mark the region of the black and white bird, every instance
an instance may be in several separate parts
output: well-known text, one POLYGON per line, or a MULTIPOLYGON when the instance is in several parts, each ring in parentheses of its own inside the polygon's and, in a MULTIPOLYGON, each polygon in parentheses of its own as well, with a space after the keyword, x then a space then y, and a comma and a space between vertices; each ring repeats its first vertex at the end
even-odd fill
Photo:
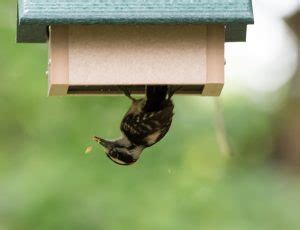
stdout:
POLYGON ((113 141, 109 141, 96 136, 92 138, 105 148, 106 155, 114 162, 120 165, 130 165, 136 162, 144 149, 153 145, 160 141, 168 132, 172 122, 174 105, 171 99, 175 91, 171 91, 169 87, 160 85, 158 86, 147 86, 146 91, 146 97, 142 99, 136 99, 131 96, 129 91, 124 90, 126 96, 132 100, 132 105, 122 120, 120 128, 123 136, 113 141))

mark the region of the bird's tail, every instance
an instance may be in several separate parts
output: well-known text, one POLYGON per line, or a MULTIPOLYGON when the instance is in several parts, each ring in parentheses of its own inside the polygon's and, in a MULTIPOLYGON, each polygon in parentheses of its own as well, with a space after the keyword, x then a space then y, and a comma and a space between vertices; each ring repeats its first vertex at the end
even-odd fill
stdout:
POLYGON ((168 92, 168 86, 166 85, 149 85, 146 87, 146 91, 147 101, 145 106, 145 110, 149 112, 156 111, 157 111, 161 109, 162 103, 166 99, 168 92))

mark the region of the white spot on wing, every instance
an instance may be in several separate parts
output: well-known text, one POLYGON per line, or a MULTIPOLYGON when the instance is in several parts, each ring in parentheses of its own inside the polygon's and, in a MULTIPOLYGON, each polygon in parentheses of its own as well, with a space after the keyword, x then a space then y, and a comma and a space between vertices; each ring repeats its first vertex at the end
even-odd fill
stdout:
POLYGON ((157 140, 161 133, 162 132, 158 131, 150 135, 146 138, 146 141, 150 144, 154 144, 157 140))

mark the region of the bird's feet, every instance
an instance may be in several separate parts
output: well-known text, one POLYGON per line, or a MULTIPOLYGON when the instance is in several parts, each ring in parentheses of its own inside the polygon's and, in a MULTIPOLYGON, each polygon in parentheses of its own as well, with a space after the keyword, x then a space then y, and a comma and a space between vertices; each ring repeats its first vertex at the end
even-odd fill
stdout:
POLYGON ((123 92, 125 95, 126 96, 133 101, 136 101, 136 99, 131 96, 131 93, 129 89, 125 86, 118 86, 118 87, 122 92, 123 90, 123 92))
POLYGON ((171 98, 175 93, 176 92, 180 90, 183 86, 169 86, 168 89, 168 99, 172 99, 171 98))

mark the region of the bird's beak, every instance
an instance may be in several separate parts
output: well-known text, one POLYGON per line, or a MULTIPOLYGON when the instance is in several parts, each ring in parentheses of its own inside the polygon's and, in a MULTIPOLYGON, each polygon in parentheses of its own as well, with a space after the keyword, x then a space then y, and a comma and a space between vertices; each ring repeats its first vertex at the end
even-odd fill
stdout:
POLYGON ((95 135, 92 139, 100 144, 107 149, 111 148, 113 146, 113 142, 111 142, 96 136, 95 135))

